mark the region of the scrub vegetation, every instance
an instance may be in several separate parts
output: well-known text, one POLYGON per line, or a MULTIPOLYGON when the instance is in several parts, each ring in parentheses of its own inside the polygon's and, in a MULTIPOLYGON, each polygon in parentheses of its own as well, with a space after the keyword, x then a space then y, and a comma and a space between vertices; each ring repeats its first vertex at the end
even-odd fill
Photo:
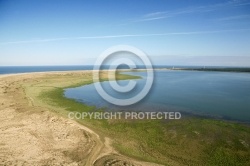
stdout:
MULTIPOLYGON (((210 119, 200 117, 184 116, 179 120, 128 120, 122 119, 114 120, 98 120, 90 119, 76 120, 80 123, 92 129, 99 134, 102 138, 107 137, 111 138, 115 149, 122 154, 136 159, 167 165, 250 165, 250 129, 248 125, 231 122, 222 120, 210 119)), ((98 109, 92 106, 89 106, 74 100, 70 99, 64 97, 64 89, 67 88, 80 86, 92 83, 92 73, 85 73, 78 72, 69 74, 56 74, 47 76, 24 84, 25 89, 28 95, 33 98, 34 104, 42 107, 46 107, 59 114, 66 117, 70 110, 79 112, 88 111, 104 111, 105 109, 98 109)), ((117 74, 117 79, 138 79, 138 77, 121 74, 117 74)), ((104 71, 102 74, 102 81, 106 81, 107 75, 104 71)))

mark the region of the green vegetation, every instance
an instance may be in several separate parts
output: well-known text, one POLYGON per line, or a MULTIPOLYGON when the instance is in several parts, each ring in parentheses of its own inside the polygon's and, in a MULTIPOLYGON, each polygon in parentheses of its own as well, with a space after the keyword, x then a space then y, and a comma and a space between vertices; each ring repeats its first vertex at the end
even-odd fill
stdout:
MULTIPOLYGON (((159 163, 166 165, 250 165, 250 127, 244 125, 231 122, 193 117, 185 117, 180 120, 97 120, 89 119, 79 120, 79 122, 93 129, 101 135, 110 137, 113 141, 114 147, 121 153, 141 160, 159 163)), ((62 113, 67 117, 67 111, 93 111, 97 108, 91 106, 85 105, 74 100, 65 98, 63 94, 65 88, 73 87, 92 83, 91 79, 91 75, 84 75, 85 80, 77 75, 72 75, 52 76, 44 78, 42 82, 31 85, 27 83, 28 90, 40 89, 37 94, 31 94, 34 98, 38 97, 42 103, 38 103, 53 109, 54 111, 62 113)), ((118 75, 118 79, 122 79, 139 78, 134 76, 122 75, 118 75)), ((105 80, 105 75, 102 80, 105 80)))

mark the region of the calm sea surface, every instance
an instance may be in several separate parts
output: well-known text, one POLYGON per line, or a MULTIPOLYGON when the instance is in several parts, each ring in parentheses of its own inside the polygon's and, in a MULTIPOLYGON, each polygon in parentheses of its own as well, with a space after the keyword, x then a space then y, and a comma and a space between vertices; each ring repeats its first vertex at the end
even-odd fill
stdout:
POLYGON ((64 71, 81 70, 92 70, 93 68, 93 66, 0 66, 0 74, 10 74, 21 73, 38 72, 55 71, 64 71))
MULTIPOLYGON (((179 111, 193 114, 233 120, 250 122, 250 73, 218 72, 194 71, 170 71, 166 70, 164 71, 155 71, 154 83, 151 90, 145 98, 138 103, 128 107, 118 107, 110 104, 101 98, 98 93, 97 93, 93 84, 74 88, 65 89, 65 96, 87 104, 99 107, 106 107, 109 109, 113 109, 145 111, 179 111)), ((111 95, 118 98, 123 99, 131 97, 141 91, 143 86, 145 83, 146 72, 130 72, 129 74, 142 76, 144 78, 137 80, 137 86, 129 93, 118 93, 112 89, 107 81, 102 83, 103 88, 111 95)), ((128 81, 118 81, 119 84, 124 85, 128 83, 128 81)))

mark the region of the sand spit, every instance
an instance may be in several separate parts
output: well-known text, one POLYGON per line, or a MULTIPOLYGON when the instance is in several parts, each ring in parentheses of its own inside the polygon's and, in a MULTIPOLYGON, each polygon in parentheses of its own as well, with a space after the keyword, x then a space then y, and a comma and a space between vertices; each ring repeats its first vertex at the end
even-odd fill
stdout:
POLYGON ((136 166, 143 165, 147 166, 156 165, 151 163, 141 162, 135 160, 121 155, 115 151, 111 145, 112 141, 110 138, 105 137, 104 142, 97 133, 90 129, 72 120, 68 119, 53 112, 47 108, 37 105, 33 98, 27 94, 22 85, 26 82, 39 82, 39 79, 51 76, 55 77, 58 76, 83 73, 90 74, 91 71, 75 71, 73 72, 51 72, 20 74, 4 75, 0 75, 0 150, 0 165, 73 165, 71 166, 80 165, 93 165, 97 166, 106 165, 132 165, 136 166))

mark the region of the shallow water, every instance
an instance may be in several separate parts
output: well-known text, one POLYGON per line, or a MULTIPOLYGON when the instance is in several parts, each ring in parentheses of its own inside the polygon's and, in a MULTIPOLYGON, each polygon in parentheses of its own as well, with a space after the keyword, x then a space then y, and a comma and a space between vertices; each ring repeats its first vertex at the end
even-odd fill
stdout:
MULTIPOLYGON (((111 104, 102 99, 96 91, 93 84, 74 88, 65 89, 65 96, 90 105, 94 105, 98 107, 106 107, 110 109, 135 110, 144 111, 180 111, 200 115, 204 115, 219 118, 242 121, 250 121, 250 73, 218 72, 194 71, 169 71, 155 71, 154 83, 148 95, 140 102, 128 107, 118 107, 111 104)), ((121 94, 115 91, 110 87, 109 82, 102 82, 101 84, 108 93, 118 98, 128 98, 140 92, 145 82, 146 72, 131 72, 127 74, 139 75, 143 77, 143 79, 137 80, 137 87, 130 93, 121 94)), ((127 84, 129 81, 117 81, 121 84, 127 84)))

